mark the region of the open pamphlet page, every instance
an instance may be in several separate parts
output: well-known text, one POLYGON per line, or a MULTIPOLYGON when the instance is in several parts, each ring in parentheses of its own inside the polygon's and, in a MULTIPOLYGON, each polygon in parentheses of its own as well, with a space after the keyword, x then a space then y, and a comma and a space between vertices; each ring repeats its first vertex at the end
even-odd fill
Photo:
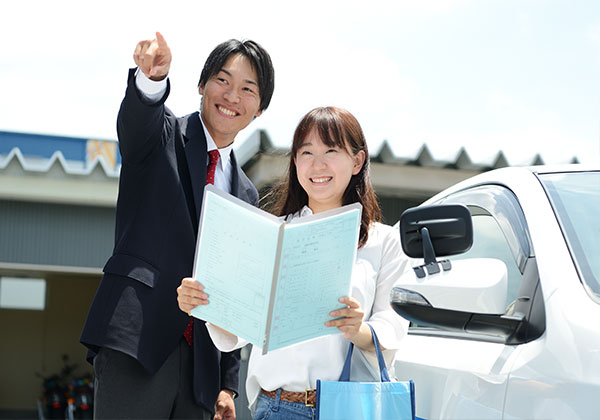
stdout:
POLYGON ((192 277, 203 285, 210 304, 194 308, 191 313, 195 317, 212 323, 262 348, 263 353, 320 336, 339 333, 337 328, 324 326, 330 318, 329 312, 342 306, 337 299, 349 295, 352 269, 356 257, 362 206, 356 203, 325 212, 295 219, 289 223, 216 188, 207 184, 204 195, 192 277))

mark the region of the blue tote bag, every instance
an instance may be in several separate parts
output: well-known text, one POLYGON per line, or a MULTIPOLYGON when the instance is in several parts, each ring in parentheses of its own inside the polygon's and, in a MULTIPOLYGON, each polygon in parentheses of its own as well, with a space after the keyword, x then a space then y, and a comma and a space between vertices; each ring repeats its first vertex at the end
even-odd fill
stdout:
POLYGON ((374 329, 370 326, 378 360, 381 378, 381 382, 350 382, 351 357, 354 345, 350 343, 348 354, 339 381, 325 381, 317 380, 317 386, 316 393, 317 397, 316 406, 317 420, 415 420, 415 410, 414 385, 413 381, 399 382, 391 382, 379 344, 374 329))

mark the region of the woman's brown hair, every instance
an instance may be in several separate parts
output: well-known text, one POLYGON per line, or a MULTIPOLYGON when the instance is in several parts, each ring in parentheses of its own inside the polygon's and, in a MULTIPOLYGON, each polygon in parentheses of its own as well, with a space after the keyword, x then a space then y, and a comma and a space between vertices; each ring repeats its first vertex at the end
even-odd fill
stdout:
POLYGON ((358 248, 362 247, 367 242, 369 229, 372 223, 381 220, 381 212, 371 184, 369 173, 369 158, 368 149, 362 129, 355 117, 349 111, 335 107, 320 107, 312 110, 303 117, 295 130, 286 178, 272 189, 264 198, 266 202, 265 207, 273 213, 280 216, 284 216, 298 212, 308 203, 308 196, 298 181, 296 165, 294 159, 299 149, 308 135, 315 129, 325 146, 334 147, 339 147, 354 156, 362 150, 365 154, 365 159, 361 169, 357 174, 352 176, 342 198, 342 205, 358 202, 363 206, 358 248))

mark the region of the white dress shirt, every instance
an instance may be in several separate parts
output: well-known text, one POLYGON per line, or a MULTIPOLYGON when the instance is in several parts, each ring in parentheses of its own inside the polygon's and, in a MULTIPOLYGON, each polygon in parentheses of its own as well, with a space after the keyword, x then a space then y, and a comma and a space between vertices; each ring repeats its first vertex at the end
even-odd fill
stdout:
MULTIPOLYGON (((363 320, 373 327, 381 344, 385 348, 384 355, 387 363, 391 364, 395 354, 407 332, 409 323, 394 312, 389 303, 391 288, 405 270, 410 269, 407 257, 402 253, 398 229, 379 223, 374 223, 370 229, 367 244, 358 250, 352 273, 351 286, 351 296, 358 300, 365 313, 363 320)), ((261 388, 270 391, 280 388, 297 392, 316 387, 316 380, 338 380, 347 354, 349 342, 341 333, 320 337, 269 352, 263 356, 260 348, 253 346, 250 357, 246 386, 250 407, 253 408, 261 388)), ((224 333, 207 322, 208 329, 215 346, 222 351, 230 351, 248 344, 244 340, 224 333)), ((306 205, 302 211, 293 215, 291 220, 313 213, 306 205)), ((369 353, 367 359, 374 359, 374 352, 362 352, 369 353)))
MULTIPOLYGON (((230 159, 231 152, 233 147, 233 143, 224 148, 218 149, 214 141, 207 129, 199 113, 199 118, 204 131, 207 143, 207 151, 219 149, 220 156, 215 173, 214 185, 221 190, 231 194, 232 167, 230 159)), ((167 78, 160 81, 154 81, 150 79, 138 68, 136 72, 135 79, 136 86, 142 95, 148 100, 155 103, 159 101, 165 94, 167 87, 167 78)), ((206 162, 205 165, 208 166, 208 161, 209 157, 207 152, 206 162)))

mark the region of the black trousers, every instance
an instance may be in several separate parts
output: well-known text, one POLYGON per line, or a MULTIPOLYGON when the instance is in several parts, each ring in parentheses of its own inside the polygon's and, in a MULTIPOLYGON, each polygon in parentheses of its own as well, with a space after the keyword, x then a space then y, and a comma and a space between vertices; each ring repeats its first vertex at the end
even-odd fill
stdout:
POLYGON ((193 394, 193 351, 183 337, 180 342, 157 373, 150 375, 137 360, 121 352, 106 348, 101 348, 94 360, 95 382, 94 419, 194 419, 211 420, 211 414, 195 402, 193 394))

